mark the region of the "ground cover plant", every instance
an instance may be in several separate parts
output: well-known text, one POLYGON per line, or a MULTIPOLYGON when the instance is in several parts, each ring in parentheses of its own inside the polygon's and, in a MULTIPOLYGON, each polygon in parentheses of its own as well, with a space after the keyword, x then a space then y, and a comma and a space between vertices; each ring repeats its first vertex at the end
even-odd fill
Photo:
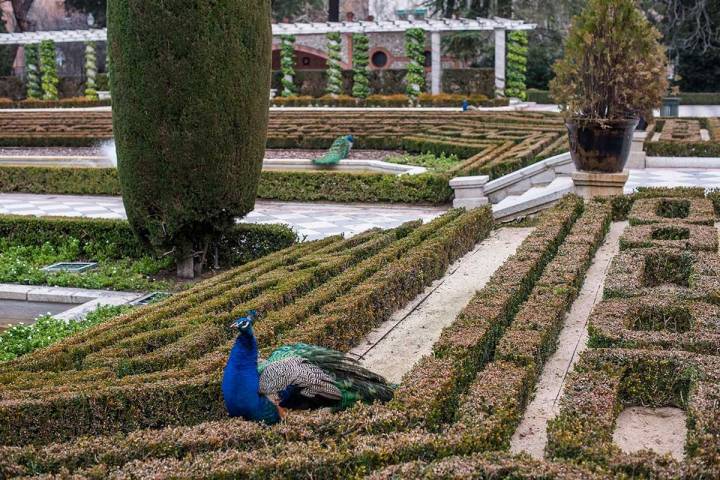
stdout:
POLYGON ((559 416, 549 422, 547 454, 550 459, 570 461, 618 477, 641 475, 645 478, 716 478, 720 473, 719 461, 720 427, 718 412, 720 396, 720 337, 718 333, 718 276, 717 231, 712 226, 714 218, 702 191, 680 189, 639 192, 642 199, 631 198, 630 225, 621 239, 622 252, 615 258, 605 282, 605 300, 596 305, 589 319, 590 350, 583 355, 571 376, 562 399, 559 416), (687 434, 684 460, 680 461, 648 451, 630 454, 622 451, 612 442, 616 419, 623 409, 636 406, 681 408, 687 416, 687 434))
MULTIPOLYGON (((15 216, 0 216, 0 282, 52 286, 139 291, 163 290, 181 288, 168 274, 172 266, 172 259, 147 253, 146 249, 136 238, 126 221, 76 218, 42 218, 15 216), (41 269, 56 262, 91 261, 98 263, 98 268, 81 273, 47 272, 41 269)), ((287 227, 279 225, 260 225, 241 224, 218 242, 218 265, 224 268, 242 264, 292 244, 297 240, 297 235, 287 227)))
MULTIPOLYGON (((273 306, 256 328, 262 351, 266 353, 279 342, 303 340, 347 350, 361 340, 365 332, 410 299, 455 258, 487 234, 491 225, 489 210, 453 211, 424 227, 413 222, 393 231, 373 232, 348 240, 332 238, 273 254, 185 293, 175 302, 136 311, 45 350, 0 367, 0 395, 11 402, 0 403, 1 471, 8 475, 48 474, 64 468, 81 478, 171 476, 201 478, 240 476, 247 478, 311 477, 340 478, 375 473, 376 478, 415 478, 414 472, 461 471, 465 472, 517 472, 518 478, 532 478, 531 473, 552 478, 603 478, 602 473, 590 473, 582 467, 535 461, 502 453, 477 455, 473 453, 504 448, 553 340, 554 321, 531 326, 521 319, 533 312, 550 309, 558 319, 570 303, 597 246, 602 242, 612 213, 611 204, 589 203, 571 196, 541 217, 534 231, 476 295, 436 343, 434 353, 417 363, 404 378, 393 401, 386 405, 359 406, 337 415, 324 412, 296 413, 274 428, 226 418, 219 403, 218 374, 228 348, 227 337, 183 360, 167 358, 148 371, 147 356, 136 347, 167 335, 143 330, 147 324, 181 326, 180 318, 193 310, 199 313, 204 301, 248 278, 276 283, 273 267, 299 274, 310 265, 342 271, 291 299, 299 286, 298 278, 282 285, 284 306, 273 306), (518 330, 538 327, 545 339, 521 358, 508 355, 518 330), (112 405, 119 400, 131 414, 117 416, 112 405), (52 412, 59 409, 73 415, 72 425, 52 412), (99 391, 80 397, 92 385, 94 389, 110 388, 107 395, 99 391), (131 359, 131 364, 112 361, 115 354, 131 359), (338 257, 356 257, 351 267, 338 257), (102 421, 91 421, 93 411, 103 415, 102 421), (69 408, 79 401, 90 409, 69 408), (34 417, 16 420, 32 410, 34 417), (353 304, 352 317, 345 313, 353 304)), ((279 297, 255 292, 235 287, 236 309, 279 301, 279 297)), ((231 318, 225 307, 215 299, 215 316, 231 318)), ((219 317, 211 322, 224 325, 219 317)))
MULTIPOLYGON (((452 164, 430 162, 433 171, 426 174, 409 176, 331 172, 266 171, 262 174, 258 188, 258 197, 264 199, 307 201, 323 200, 338 201, 425 203, 444 204, 452 201, 452 190, 447 183, 452 176, 485 174, 495 178, 545 158, 567 151, 567 141, 561 117, 554 114, 499 112, 489 113, 429 112, 314 112, 272 111, 270 115, 268 148, 328 148, 338 136, 352 134, 356 140, 356 147, 374 149, 402 149, 412 154, 433 154, 441 159, 457 157, 459 161, 452 164)), ((77 115, 27 112, 0 113, 0 145, 74 145, 90 144, 112 137, 109 112, 93 112, 85 118, 77 115)), ((0 189, 9 192, 119 195, 120 187, 115 169, 0 167, 0 189)), ((424 164, 430 157, 424 156, 419 161, 424 164)))
POLYGON ((34 323, 26 325, 22 324, 15 325, 0 333, 0 362, 9 361, 38 349, 46 347, 64 338, 102 323, 126 311, 131 307, 125 306, 100 306, 95 310, 91 312, 83 319, 66 321, 56 319, 50 315, 44 315, 38 318, 34 323))

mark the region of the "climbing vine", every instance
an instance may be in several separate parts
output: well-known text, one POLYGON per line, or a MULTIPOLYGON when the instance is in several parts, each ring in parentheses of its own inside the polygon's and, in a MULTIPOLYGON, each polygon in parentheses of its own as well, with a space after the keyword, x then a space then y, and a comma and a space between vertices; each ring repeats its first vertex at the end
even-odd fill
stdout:
POLYGON ((343 83, 341 61, 341 42, 342 38, 340 32, 331 32, 327 34, 328 45, 327 78, 327 85, 326 90, 329 95, 339 95, 343 93, 343 83))
POLYGON ((367 35, 363 34, 353 34, 353 81, 352 96, 358 98, 367 98, 370 94, 370 90, 368 74, 369 56, 369 39, 367 35))
POLYGON ((528 43, 528 37, 526 31, 514 31, 509 33, 508 37, 507 52, 507 80, 505 93, 507 97, 512 97, 527 100, 526 82, 528 43))
POLYGON ((56 54, 55 42, 51 40, 45 40, 40 43, 40 69, 42 77, 42 81, 43 99, 48 100, 56 100, 59 98, 58 91, 58 85, 59 81, 57 73, 56 54))
POLYGON ((405 38, 405 46, 406 54, 409 60, 406 78, 406 94, 414 103, 425 88, 425 71, 424 67, 425 57, 425 31, 418 28, 413 28, 406 31, 405 38))
POLYGON ((295 53, 294 51, 295 37, 291 35, 283 35, 281 38, 281 47, 280 51, 281 59, 281 71, 282 75, 281 82, 282 87, 281 96, 286 97, 296 96, 297 94, 294 82, 295 70, 295 53))
POLYGON ((87 42, 85 45, 85 73, 86 77, 85 90, 85 96, 89 99, 97 99, 98 97, 96 81, 97 69, 96 46, 95 42, 87 42))
POLYGON ((39 50, 37 44, 27 44, 24 48, 26 75, 27 97, 33 99, 40 99, 42 95, 39 70, 39 50))

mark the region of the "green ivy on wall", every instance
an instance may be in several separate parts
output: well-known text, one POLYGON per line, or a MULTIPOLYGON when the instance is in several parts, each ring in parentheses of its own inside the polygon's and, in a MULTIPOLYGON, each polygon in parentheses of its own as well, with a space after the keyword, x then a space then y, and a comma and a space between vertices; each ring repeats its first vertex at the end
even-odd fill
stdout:
POLYGON ((40 80, 39 67, 40 60, 39 55, 39 46, 36 44, 29 44, 24 46, 25 64, 26 74, 27 98, 35 99, 39 99, 42 97, 42 93, 40 80))
POLYGON ((369 39, 367 35, 363 34, 353 34, 353 80, 352 97, 366 99, 370 94, 370 90, 368 74, 369 56, 369 39))
POLYGON ((330 95, 339 95, 343 93, 343 83, 341 61, 341 45, 342 37, 339 32, 331 32, 327 34, 328 45, 327 46, 328 50, 327 73, 327 83, 326 92, 330 95))
POLYGON ((508 34, 507 53, 507 76, 505 93, 507 97, 512 97, 527 101, 526 75, 527 69, 528 43, 528 36, 526 31, 513 31, 508 34))
POLYGON ((85 96, 89 99, 97 99, 98 97, 96 81, 97 71, 97 67, 96 46, 95 42, 86 42, 85 47, 85 73, 86 77, 85 88, 85 96))
POLYGON ((405 36, 405 46, 406 54, 409 60, 406 77, 406 93, 414 104, 418 96, 424 92, 425 88, 425 71, 424 67, 425 57, 425 31, 419 28, 413 28, 406 31, 405 36))
POLYGON ((297 96, 296 88, 294 83, 295 71, 295 53, 294 51, 295 37, 291 35, 282 35, 281 40, 280 58, 282 76, 281 81, 282 88, 281 95, 283 97, 297 96))
POLYGON ((40 70, 42 77, 43 100, 55 100, 59 99, 58 90, 58 85, 59 81, 57 72, 56 55, 56 50, 54 41, 50 40, 45 40, 40 43, 40 70))

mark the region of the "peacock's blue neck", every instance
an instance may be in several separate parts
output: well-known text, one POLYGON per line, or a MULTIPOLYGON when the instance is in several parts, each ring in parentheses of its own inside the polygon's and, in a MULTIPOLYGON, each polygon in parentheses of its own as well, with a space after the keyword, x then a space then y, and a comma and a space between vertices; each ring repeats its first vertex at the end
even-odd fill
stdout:
POLYGON ((277 409, 273 403, 259 393, 258 352, 257 343, 251 328, 239 334, 231 351, 224 373, 222 389, 226 407, 231 417, 241 417, 248 420, 263 421, 270 424, 277 423, 280 419, 277 409))

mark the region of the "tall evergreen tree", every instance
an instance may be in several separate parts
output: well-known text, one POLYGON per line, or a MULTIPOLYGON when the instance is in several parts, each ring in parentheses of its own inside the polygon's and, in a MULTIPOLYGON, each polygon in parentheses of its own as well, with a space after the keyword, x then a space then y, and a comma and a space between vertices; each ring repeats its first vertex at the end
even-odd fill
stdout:
POLYGON ((190 0, 182 2, 165 2, 154 0, 109 0, 108 5, 109 48, 112 59, 113 127, 117 146, 119 175, 128 218, 136 234, 159 252, 175 254, 179 277, 190 278, 200 271, 210 246, 240 218, 253 209, 264 155, 268 117, 272 41, 269 0, 190 0))

